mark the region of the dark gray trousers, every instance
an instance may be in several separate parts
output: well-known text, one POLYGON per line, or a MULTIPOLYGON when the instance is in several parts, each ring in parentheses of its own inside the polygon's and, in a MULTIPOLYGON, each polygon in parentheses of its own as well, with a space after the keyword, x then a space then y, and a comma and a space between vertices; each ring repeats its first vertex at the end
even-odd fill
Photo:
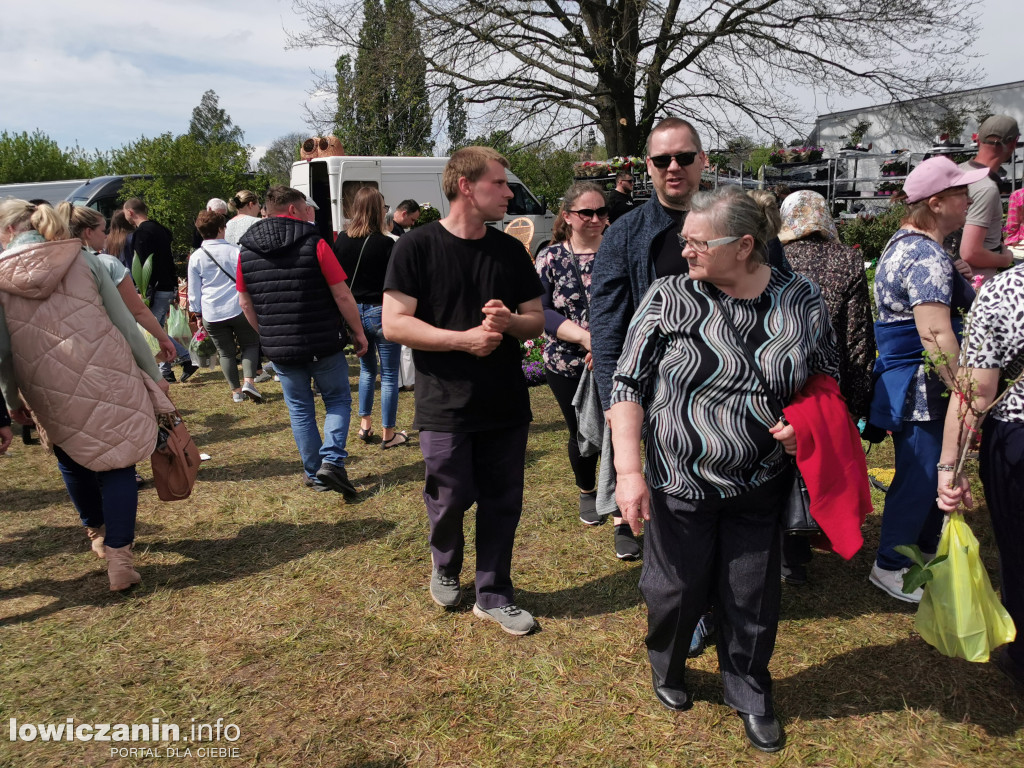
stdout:
POLYGON ((243 313, 227 320, 211 322, 204 318, 203 323, 218 352, 221 370, 233 391, 241 386, 236 358, 241 349, 243 378, 253 378, 259 366, 259 335, 251 326, 243 313))
POLYGON ((419 441, 426 468, 424 495, 430 526, 430 544, 434 564, 445 576, 458 576, 462 569, 465 542, 463 529, 464 513, 476 502, 476 541, 477 561, 475 583, 477 603, 486 610, 514 603, 514 594, 510 572, 515 533, 522 513, 525 455, 529 424, 511 428, 465 433, 419 431, 419 441))
POLYGON ((781 597, 779 510, 791 480, 788 473, 738 497, 689 501, 652 490, 651 520, 645 524, 644 562, 639 585, 648 608, 648 634, 646 640, 650 662, 660 681, 682 688, 689 644, 694 628, 710 601, 714 606, 718 659, 723 682, 725 703, 736 710, 762 716, 773 711, 768 665, 774 649, 781 597))

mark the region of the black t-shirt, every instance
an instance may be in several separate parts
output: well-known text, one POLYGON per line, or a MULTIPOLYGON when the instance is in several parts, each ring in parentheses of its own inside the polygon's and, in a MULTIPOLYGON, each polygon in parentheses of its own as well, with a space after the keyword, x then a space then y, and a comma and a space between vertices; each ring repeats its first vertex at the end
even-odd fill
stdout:
MULTIPOLYGON (((655 273, 658 278, 674 275, 688 275, 688 263, 683 257, 678 238, 682 225, 685 211, 667 208, 663 207, 664 211, 673 219, 674 226, 658 236, 652 244, 652 254, 654 261, 655 273)), ((652 199, 651 204, 660 204, 652 199)))
POLYGON ((352 238, 343 232, 338 234, 334 247, 335 254, 347 276, 346 280, 357 303, 370 304, 381 304, 384 281, 395 240, 388 236, 375 232, 366 237, 352 238))
MULTIPOLYGON (((544 292, 531 259, 519 241, 489 226, 483 239, 467 240, 452 235, 437 221, 410 231, 395 244, 383 290, 397 290, 417 300, 415 317, 434 327, 464 332, 483 322, 483 304, 497 298, 513 311, 522 303, 539 297, 544 292)), ((432 352, 413 350, 416 373, 416 411, 414 427, 420 430, 468 432, 505 428, 529 423, 532 417, 518 340, 507 333, 498 348, 483 359, 463 352, 432 352)))
POLYGON ((613 222, 623 215, 631 211, 635 208, 635 204, 631 196, 621 193, 616 188, 607 193, 606 197, 607 205, 609 209, 609 224, 613 222))

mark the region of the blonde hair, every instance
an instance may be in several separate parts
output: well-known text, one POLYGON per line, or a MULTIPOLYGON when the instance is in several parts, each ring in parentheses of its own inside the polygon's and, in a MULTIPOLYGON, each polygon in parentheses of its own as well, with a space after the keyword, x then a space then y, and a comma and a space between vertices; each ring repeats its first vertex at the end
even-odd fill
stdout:
POLYGON ((453 153, 445 167, 443 174, 443 191, 446 197, 450 202, 458 196, 458 183, 460 178, 465 177, 469 182, 474 182, 480 179, 486 171, 489 162, 496 161, 506 169, 510 168, 508 160, 493 148, 480 146, 468 146, 453 153))
POLYGON ((747 194, 759 207, 767 220, 769 227, 769 240, 778 236, 782 226, 782 219, 776 196, 771 192, 767 190, 754 189, 748 191, 747 194))
POLYGON ((68 224, 70 232, 72 238, 83 239, 83 234, 86 229, 106 228, 106 220, 104 216, 94 209, 83 206, 76 206, 72 203, 66 201, 58 204, 57 213, 68 224))
POLYGON ((232 213, 236 213, 242 208, 252 203, 260 203, 258 196, 254 193, 248 190, 241 190, 229 200, 229 206, 232 213))
POLYGON ((13 197, 0 202, 0 229, 12 228, 16 234, 30 230, 34 230, 44 237, 47 241, 55 241, 72 239, 67 222, 61 219, 53 208, 49 204, 37 205, 13 197))
POLYGON ((352 204, 352 215, 346 225, 345 232, 351 238, 359 238, 368 236, 374 233, 387 234, 386 223, 384 212, 384 199, 381 193, 374 187, 363 187, 358 190, 352 204))

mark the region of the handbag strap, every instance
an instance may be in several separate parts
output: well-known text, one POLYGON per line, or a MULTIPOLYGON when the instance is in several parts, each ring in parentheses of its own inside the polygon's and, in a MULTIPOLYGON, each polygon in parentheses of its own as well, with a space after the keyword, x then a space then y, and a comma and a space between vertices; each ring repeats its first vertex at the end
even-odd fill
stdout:
POLYGON ((720 310, 723 317, 737 340, 742 351, 747 361, 774 408, 777 412, 780 420, 785 424, 789 424, 785 417, 781 401, 775 392, 768 384, 763 373, 745 339, 740 332, 726 308, 720 301, 718 297, 714 295, 713 300, 720 310))
POLYGON ((349 283, 349 291, 353 290, 356 277, 361 261, 364 252, 371 236, 372 235, 367 235, 360 250, 355 269, 349 283))
POLYGON ((201 245, 200 247, 203 251, 210 259, 220 270, 223 273, 234 283, 237 279, 231 275, 213 256, 205 247, 201 245))
POLYGON ((568 238, 565 242, 565 247, 570 256, 570 262, 572 266, 579 284, 580 290, 580 294, 583 300, 586 315, 586 319, 589 323, 590 310, 589 299, 587 290, 582 278, 582 274, 575 254, 572 248, 570 240, 568 238))

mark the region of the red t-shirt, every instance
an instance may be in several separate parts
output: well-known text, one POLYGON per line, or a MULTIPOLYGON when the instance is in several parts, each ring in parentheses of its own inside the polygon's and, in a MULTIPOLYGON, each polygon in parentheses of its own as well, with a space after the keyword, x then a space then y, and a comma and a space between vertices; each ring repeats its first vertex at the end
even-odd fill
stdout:
MULTIPOLYGON (((347 276, 337 259, 332 248, 322 237, 317 244, 317 257, 322 273, 330 287, 346 280, 347 276)), ((241 267, 241 254, 239 254, 239 260, 236 272, 236 289, 243 294, 247 292, 241 267)), ((279 217, 300 220, 283 214, 279 217)))

